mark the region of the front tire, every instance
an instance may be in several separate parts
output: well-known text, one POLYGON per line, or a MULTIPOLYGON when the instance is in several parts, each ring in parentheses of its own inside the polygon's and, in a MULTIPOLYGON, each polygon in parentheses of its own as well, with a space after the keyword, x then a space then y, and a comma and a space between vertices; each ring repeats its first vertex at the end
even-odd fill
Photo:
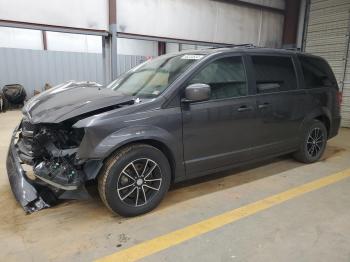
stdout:
POLYGON ((98 182, 98 187, 100 196, 105 205, 113 212, 123 216, 135 216, 146 213, 154 209, 161 201, 169 188, 171 180, 171 172, 169 163, 165 155, 159 150, 152 146, 144 144, 134 144, 123 148, 114 153, 106 162, 99 175, 98 182))
POLYGON ((328 134, 327 135, 327 130, 325 126, 321 121, 314 119, 309 124, 305 129, 300 147, 298 151, 293 154, 294 158, 299 161, 305 163, 313 163, 319 160, 322 156, 324 152, 326 147, 328 134))

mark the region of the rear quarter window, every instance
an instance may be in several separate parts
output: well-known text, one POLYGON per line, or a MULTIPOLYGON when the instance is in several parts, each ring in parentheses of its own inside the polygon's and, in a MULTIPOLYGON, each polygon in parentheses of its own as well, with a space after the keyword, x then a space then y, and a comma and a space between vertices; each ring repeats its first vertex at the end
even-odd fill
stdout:
POLYGON ((304 78, 304 88, 308 89, 325 87, 328 86, 336 86, 336 80, 330 67, 326 61, 320 58, 303 56, 299 56, 299 59, 301 66, 304 78))

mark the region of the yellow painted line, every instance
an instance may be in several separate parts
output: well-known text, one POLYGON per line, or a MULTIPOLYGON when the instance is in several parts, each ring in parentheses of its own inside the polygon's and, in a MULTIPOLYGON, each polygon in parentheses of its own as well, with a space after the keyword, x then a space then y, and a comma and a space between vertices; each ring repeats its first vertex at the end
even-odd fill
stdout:
POLYGON ((197 223, 155 238, 125 249, 97 260, 99 262, 120 262, 134 261, 156 253, 186 241, 234 222, 289 200, 307 193, 335 183, 344 179, 350 177, 350 168, 341 172, 313 181, 258 201, 241 207, 207 219, 197 223))

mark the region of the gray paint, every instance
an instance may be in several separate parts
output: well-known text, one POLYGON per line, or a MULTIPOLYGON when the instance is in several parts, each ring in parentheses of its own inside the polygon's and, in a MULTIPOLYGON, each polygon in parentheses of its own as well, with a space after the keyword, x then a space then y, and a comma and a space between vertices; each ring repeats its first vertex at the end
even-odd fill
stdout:
POLYGON ((202 101, 209 100, 211 94, 211 90, 210 86, 206 84, 196 83, 194 84, 192 84, 186 87, 185 92, 185 99, 187 100, 182 100, 188 102, 202 101))
POLYGON ((108 88, 102 88, 94 84, 89 84, 85 82, 77 83, 70 82, 65 85, 54 87, 34 97, 27 102, 23 110, 26 112, 30 120, 33 124, 40 123, 59 123, 73 117, 77 116, 103 108, 109 108, 117 104, 122 104, 130 102, 133 102, 133 98, 124 96, 121 95, 108 88))
MULTIPOLYGON (((34 96, 34 90, 42 91, 46 82, 53 86, 69 80, 84 81, 91 81, 103 84, 104 75, 103 73, 102 54, 71 52, 53 51, 5 48, 0 48, 0 88, 7 84, 19 83, 25 87, 28 97, 34 96)), ((118 63, 117 76, 144 61, 145 57, 140 56, 118 55, 118 63)))

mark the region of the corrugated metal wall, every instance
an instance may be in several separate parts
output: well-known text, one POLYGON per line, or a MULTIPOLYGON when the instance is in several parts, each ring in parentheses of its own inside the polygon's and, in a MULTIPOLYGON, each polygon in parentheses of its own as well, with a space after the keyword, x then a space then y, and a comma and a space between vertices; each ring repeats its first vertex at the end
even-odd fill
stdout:
POLYGON ((123 73, 134 67, 139 64, 142 63, 148 59, 148 58, 144 56, 126 55, 118 55, 117 64, 117 74, 118 76, 123 73))
MULTIPOLYGON (((70 52, 50 51, 7 48, 0 48, 0 88, 7 84, 19 83, 25 87, 29 98, 33 95, 35 89, 41 91, 46 83, 54 85, 70 80, 83 80, 94 81, 103 84, 103 73, 102 54, 70 52)), ((146 57, 140 56, 122 55, 118 55, 118 75, 126 71, 144 61, 146 57)))
POLYGON ((311 53, 324 57, 330 64, 335 74, 340 87, 343 87, 342 126, 350 127, 350 59, 348 42, 349 44, 350 16, 350 0, 312 0, 310 6, 305 45, 305 51, 311 53))

